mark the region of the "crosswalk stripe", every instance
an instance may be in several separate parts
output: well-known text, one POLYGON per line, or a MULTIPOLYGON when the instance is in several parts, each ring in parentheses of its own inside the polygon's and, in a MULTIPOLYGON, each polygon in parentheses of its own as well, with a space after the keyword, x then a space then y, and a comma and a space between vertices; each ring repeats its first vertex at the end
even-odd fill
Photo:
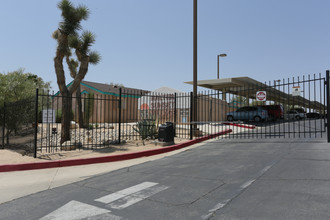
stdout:
POLYGON ((124 197, 120 199, 109 204, 108 207, 115 209, 122 209, 127 208, 127 207, 145 199, 168 188, 167 186, 153 186, 155 187, 150 187, 140 191, 124 197))
POLYGON ((110 213, 107 213, 99 215, 86 218, 83 219, 85 220, 128 220, 126 219, 125 219, 122 217, 114 215, 110 213))
POLYGON ((147 182, 143 182, 143 183, 133 186, 117 192, 104 196, 95 200, 96 201, 108 204, 112 202, 125 197, 132 194, 148 188, 154 186, 158 184, 159 183, 147 182))
MULTIPOLYGON (((83 203, 76 201, 72 200, 63 206, 43 217, 39 220, 75 220, 94 217, 95 216, 99 216, 103 214, 110 213, 111 211, 83 203)), ((112 218, 115 219, 119 219, 117 218, 112 218)))

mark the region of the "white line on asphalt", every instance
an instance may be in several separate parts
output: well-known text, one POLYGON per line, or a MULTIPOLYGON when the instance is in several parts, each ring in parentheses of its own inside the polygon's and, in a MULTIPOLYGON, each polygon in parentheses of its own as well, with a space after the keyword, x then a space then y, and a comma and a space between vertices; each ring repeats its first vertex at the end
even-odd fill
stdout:
MULTIPOLYGON (((112 211, 100 208, 90 205, 76 201, 72 200, 63 206, 52 212, 40 219, 41 220, 76 220, 85 218, 89 218, 102 215, 110 212, 112 211)), ((106 218, 110 220, 112 220, 118 219, 122 217, 111 215, 112 216, 115 218, 106 218)))
POLYGON ((204 215, 203 214, 202 219, 208 219, 214 214, 212 213, 224 207, 230 200, 226 200, 222 202, 217 204, 211 209, 207 212, 210 212, 206 215, 204 215))
POLYGON ((148 182, 144 182, 144 183, 139 184, 125 189, 111 194, 105 196, 97 199, 95 201, 101 202, 107 204, 122 198, 129 195, 156 185, 159 183, 148 182))
MULTIPOLYGON (((103 214, 96 216, 89 217, 84 219, 85 220, 124 220, 122 217, 114 215, 109 213, 104 213, 106 214, 103 214)), ((128 219, 124 219, 126 220, 128 219)))
POLYGON ((251 185, 256 179, 252 179, 254 180, 250 180, 241 185, 241 188, 244 189, 251 185))
POLYGON ((269 169, 271 168, 273 164, 271 166, 267 166, 262 170, 261 170, 260 174, 262 175, 264 173, 269 169))
POLYGON ((258 175, 256 176, 259 176, 255 179, 247 181, 241 185, 239 189, 236 193, 232 198, 228 199, 217 204, 211 209, 207 212, 209 213, 200 217, 203 219, 208 219, 212 216, 214 212, 219 210, 226 206, 228 202, 232 200, 235 196, 239 195, 243 190, 249 186, 254 182, 257 181, 255 180, 261 176, 274 165, 276 164, 274 163, 268 166, 267 166, 257 173, 258 175))
POLYGON ((140 191, 132 194, 123 198, 113 202, 108 205, 108 207, 115 209, 122 209, 127 208, 127 207, 145 199, 168 188, 167 186, 154 186, 140 191))

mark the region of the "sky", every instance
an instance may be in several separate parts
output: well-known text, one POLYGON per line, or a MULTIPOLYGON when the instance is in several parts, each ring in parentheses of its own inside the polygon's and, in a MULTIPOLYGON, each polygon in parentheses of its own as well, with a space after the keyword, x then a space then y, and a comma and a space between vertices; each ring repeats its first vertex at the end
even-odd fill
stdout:
MULTIPOLYGON (((248 76, 262 82, 266 82, 312 74, 324 73, 330 66, 330 0, 198 0, 198 80, 213 79, 217 78, 217 54, 226 53, 228 57, 220 58, 220 78, 248 76)), ((102 61, 96 65, 90 65, 85 80, 102 83, 118 83, 128 87, 153 91, 158 88, 164 86, 187 92, 192 90, 192 86, 184 83, 193 79, 193 0, 72 0, 75 5, 83 4, 89 8, 91 13, 88 20, 82 22, 83 29, 91 31, 96 35, 96 43, 91 47, 102 55, 102 61)), ((53 59, 56 51, 56 42, 51 36, 61 20, 61 13, 57 6, 59 1, 51 0, 0 0, 0 73, 7 73, 22 68, 41 77, 46 81, 51 81, 52 90, 58 91, 53 59)), ((71 81, 70 75, 66 73, 66 83, 71 81)), ((199 87, 199 91, 206 90, 199 87)))

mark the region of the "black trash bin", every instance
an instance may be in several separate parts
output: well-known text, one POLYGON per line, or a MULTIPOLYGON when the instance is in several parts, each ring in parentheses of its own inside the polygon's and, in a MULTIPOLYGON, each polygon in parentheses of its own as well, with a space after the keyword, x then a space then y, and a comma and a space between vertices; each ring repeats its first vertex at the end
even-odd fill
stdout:
POLYGON ((158 136, 158 140, 161 142, 174 142, 174 124, 171 122, 166 122, 165 124, 161 124, 159 127, 158 136))

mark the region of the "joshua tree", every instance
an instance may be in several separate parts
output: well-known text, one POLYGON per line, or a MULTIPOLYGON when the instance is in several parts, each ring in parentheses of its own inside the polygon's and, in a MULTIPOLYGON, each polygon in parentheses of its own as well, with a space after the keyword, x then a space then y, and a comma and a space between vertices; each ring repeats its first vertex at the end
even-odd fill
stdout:
POLYGON ((79 33, 82 29, 80 24, 82 20, 87 20, 89 13, 88 7, 82 6, 74 7, 70 1, 66 0, 62 0, 58 5, 58 7, 62 12, 63 19, 59 24, 59 28, 53 33, 53 37, 58 43, 54 60, 55 71, 57 77, 57 81, 62 97, 62 115, 61 144, 70 139, 70 118, 72 110, 72 99, 71 99, 73 92, 77 89, 84 78, 88 70, 89 63, 96 64, 100 61, 100 55, 96 52, 91 52, 90 49, 91 45, 95 43, 95 37, 92 32, 86 31, 79 33), (70 87, 66 86, 65 74, 63 66, 64 57, 66 59, 73 81, 70 87), (75 51, 76 59, 72 58, 72 54, 71 50, 75 51))

